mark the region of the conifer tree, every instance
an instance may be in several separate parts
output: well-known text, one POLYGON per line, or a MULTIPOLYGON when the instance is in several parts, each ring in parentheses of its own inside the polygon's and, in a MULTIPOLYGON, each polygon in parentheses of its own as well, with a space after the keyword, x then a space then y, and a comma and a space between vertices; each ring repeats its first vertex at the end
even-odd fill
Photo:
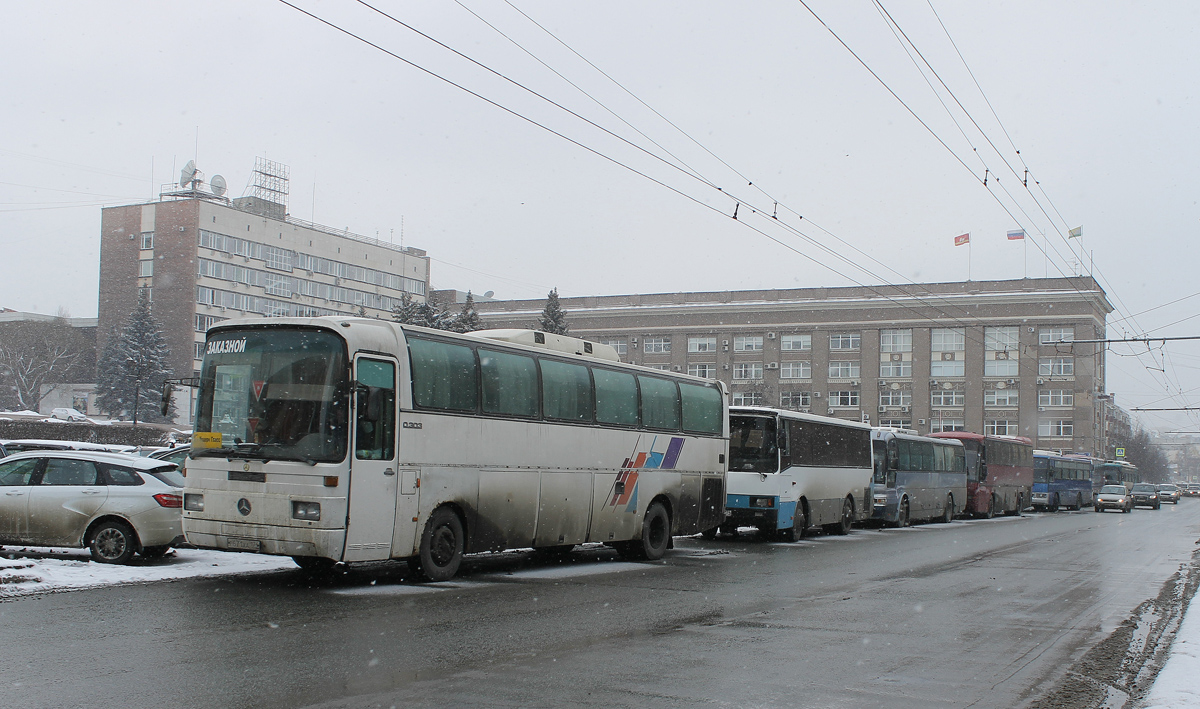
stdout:
POLYGON ((392 311, 392 317, 393 321, 404 324, 412 324, 416 321, 421 304, 414 301, 412 297, 409 293, 405 292, 401 294, 400 302, 393 306, 392 311))
POLYGON ((452 329, 456 332, 465 333, 483 329, 483 324, 476 310, 472 292, 468 291, 465 301, 460 312, 454 319, 452 329))
POLYGON ((538 321, 538 329, 547 333, 566 335, 569 329, 569 325, 566 320, 566 312, 560 306, 556 287, 548 293, 547 303, 538 321))
POLYGON ((428 294, 425 302, 417 306, 415 317, 411 324, 442 330, 450 330, 453 324, 453 319, 442 307, 433 294, 428 294))
POLYGON ((111 415, 136 416, 139 421, 171 421, 175 415, 173 403, 165 419, 159 411, 164 380, 173 374, 168 364, 170 353, 158 322, 153 317, 147 291, 140 292, 137 305, 119 334, 111 332, 97 367, 97 406, 111 415))

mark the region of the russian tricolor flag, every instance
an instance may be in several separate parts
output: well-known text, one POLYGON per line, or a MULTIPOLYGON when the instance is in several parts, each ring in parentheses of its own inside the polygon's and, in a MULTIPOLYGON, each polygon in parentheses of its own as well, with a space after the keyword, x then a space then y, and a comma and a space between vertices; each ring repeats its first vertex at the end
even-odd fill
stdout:
POLYGON ((1023 229, 1007 231, 1007 236, 1008 240, 1023 240, 1025 237, 1025 233, 1023 229))

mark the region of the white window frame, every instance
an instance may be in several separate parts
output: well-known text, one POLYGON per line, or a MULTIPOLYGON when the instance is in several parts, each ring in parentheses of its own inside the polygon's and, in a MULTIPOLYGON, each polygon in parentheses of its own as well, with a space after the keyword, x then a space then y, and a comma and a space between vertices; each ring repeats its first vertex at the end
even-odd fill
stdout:
POLYGON ((805 391, 780 391, 780 408, 795 410, 798 409, 806 409, 811 407, 811 392, 805 391))
POLYGON ((984 376, 989 377, 1015 377, 1019 376, 1019 363, 1015 356, 1005 359, 986 359, 984 363, 984 376))
POLYGON ((984 391, 984 406, 1000 408, 1019 407, 1019 392, 1015 389, 988 389, 984 391))
POLYGON ((781 351, 810 351, 812 347, 810 334, 793 334, 780 336, 780 347, 781 351))
POLYGON ((713 337, 688 337, 688 353, 715 353, 717 350, 717 340, 715 336, 713 337))
POLYGON ((602 339, 599 343, 613 347, 618 355, 625 355, 627 352, 627 341, 623 339, 602 339))
POLYGON ((764 338, 761 336, 735 336, 734 341, 734 352, 759 352, 763 350, 763 342, 764 338))
POLYGON ((1038 377, 1071 377, 1075 376, 1075 357, 1042 357, 1038 362, 1038 377))
POLYGON ((931 392, 931 406, 937 408, 963 408, 965 405, 965 392, 961 390, 936 389, 931 392))
POLYGON ((671 337, 645 337, 643 341, 643 351, 648 354, 667 353, 671 352, 671 337))
POLYGON ((138 278, 154 278, 154 259, 150 258, 144 258, 138 262, 138 278))
POLYGON ((912 391, 905 389, 894 390, 890 389, 884 389, 880 391, 879 402, 879 406, 912 406, 912 391))
POLYGON ((1019 347, 1019 326, 986 326, 984 330, 984 351, 1017 351, 1019 347))
POLYGON ((965 351, 965 328, 931 328, 931 352, 954 352, 965 351))
POLYGON ((140 236, 140 248, 143 250, 149 250, 154 248, 154 232, 143 232, 140 236))
POLYGON ((912 422, 911 418, 880 418, 878 425, 881 427, 885 427, 905 429, 912 429, 912 422))
POLYGON ((740 362, 733 365, 733 380, 763 380, 763 362, 740 362))
POLYGON ((1074 342, 1074 326, 1050 326, 1039 331, 1039 344, 1046 345, 1052 345, 1061 342, 1074 342))
POLYGON ((829 347, 830 351, 856 351, 861 349, 861 333, 836 333, 829 336, 829 347))
POLYGON ((934 418, 930 420, 930 433, 966 431, 965 419, 961 418, 934 418))
POLYGON ((807 361, 796 361, 792 362, 782 362, 780 366, 780 379, 811 379, 811 362, 807 361))
POLYGON ((931 377, 965 377, 965 360, 954 360, 944 361, 936 358, 931 362, 930 371, 931 377))
POLYGON ((880 353, 900 353, 912 351, 912 329, 884 329, 880 331, 880 353))
POLYGON ((1074 390, 1066 389, 1045 389, 1038 392, 1038 405, 1041 407, 1074 407, 1074 390))
POLYGON ((1003 435, 1014 436, 1019 435, 1018 421, 1010 419, 989 419, 985 421, 985 435, 1003 435))
POLYGON ((904 360, 892 361, 888 359, 881 359, 879 376, 887 378, 911 378, 912 374, 912 360, 904 360))
POLYGON ((858 390, 834 390, 829 392, 828 402, 830 407, 851 408, 860 406, 860 394, 858 390))
POLYGON ((764 395, 760 392, 733 392, 731 401, 732 405, 747 406, 761 406, 764 402, 764 395))
POLYGON ((829 363, 829 379, 857 379, 861 378, 861 364, 859 360, 831 360, 829 363))
POLYGON ((692 363, 688 365, 688 375, 710 379, 716 379, 716 365, 712 363, 692 363))
POLYGON ((1073 437, 1073 419, 1059 418, 1039 418, 1038 425, 1038 433, 1039 437, 1073 437))

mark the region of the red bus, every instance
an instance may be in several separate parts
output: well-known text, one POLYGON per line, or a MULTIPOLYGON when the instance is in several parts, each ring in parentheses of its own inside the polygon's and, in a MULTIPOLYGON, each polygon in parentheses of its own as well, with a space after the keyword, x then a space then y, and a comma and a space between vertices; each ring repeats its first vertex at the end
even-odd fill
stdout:
POLYGON ((1010 436, 996 436, 965 432, 930 433, 931 437, 959 439, 964 444, 968 474, 968 503, 964 512, 978 517, 989 518, 997 514, 1017 515, 1026 507, 1030 505, 1034 475, 1033 444, 1029 438, 1010 436))

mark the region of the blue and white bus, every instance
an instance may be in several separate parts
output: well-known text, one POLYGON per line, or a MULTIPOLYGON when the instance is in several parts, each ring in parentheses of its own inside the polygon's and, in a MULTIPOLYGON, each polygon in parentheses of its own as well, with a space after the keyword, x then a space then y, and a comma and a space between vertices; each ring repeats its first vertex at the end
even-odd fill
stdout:
POLYGON ((1076 510, 1093 505, 1093 463, 1087 457, 1058 455, 1050 451, 1036 450, 1034 454, 1034 481, 1031 502, 1035 509, 1056 512, 1061 506, 1076 510))
POLYGON ((1120 484, 1125 486, 1127 491, 1131 490, 1133 485, 1141 481, 1138 469, 1135 465, 1121 460, 1096 461, 1093 480, 1094 488, 1098 491, 1101 486, 1120 484))
MULTIPOLYGON (((854 522, 868 518, 871 513, 871 430, 868 425, 845 420, 771 408, 730 406, 730 462, 727 474, 726 510, 729 515, 721 530, 734 531, 737 527, 752 526, 767 534, 791 541, 804 535, 808 528, 819 526, 832 533, 847 534, 854 522)), ((718 530, 708 530, 705 536, 711 536, 718 530)))
POLYGON ((967 472, 963 442, 955 439, 925 437, 907 430, 891 428, 874 428, 872 434, 874 467, 873 518, 891 526, 904 527, 914 520, 934 519, 950 523, 967 502, 967 472))

